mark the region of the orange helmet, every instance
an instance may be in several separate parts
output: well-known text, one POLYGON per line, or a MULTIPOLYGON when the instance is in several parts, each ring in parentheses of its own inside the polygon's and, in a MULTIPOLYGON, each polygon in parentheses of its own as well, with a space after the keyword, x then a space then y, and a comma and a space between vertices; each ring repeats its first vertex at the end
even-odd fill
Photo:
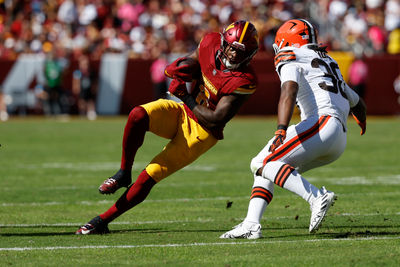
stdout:
POLYGON ((312 43, 317 44, 317 31, 311 23, 306 20, 302 19, 293 19, 287 21, 278 29, 273 46, 276 55, 280 49, 287 46, 300 47, 303 45, 312 43))

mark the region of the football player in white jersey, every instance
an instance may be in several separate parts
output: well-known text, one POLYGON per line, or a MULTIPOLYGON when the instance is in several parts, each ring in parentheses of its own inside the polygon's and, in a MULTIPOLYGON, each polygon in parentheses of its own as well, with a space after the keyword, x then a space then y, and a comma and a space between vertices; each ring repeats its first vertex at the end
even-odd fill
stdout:
POLYGON ((319 189, 305 179, 301 174, 308 170, 331 163, 340 157, 346 147, 347 118, 350 112, 361 128, 361 136, 366 132, 366 107, 364 101, 344 81, 336 61, 327 54, 326 48, 317 44, 317 33, 312 24, 303 19, 293 19, 286 22, 278 29, 273 47, 276 55, 274 60, 276 69, 281 81, 281 93, 278 108, 278 125, 275 135, 251 162, 251 169, 254 175, 254 180, 247 215, 244 221, 229 231, 220 236, 220 238, 239 238, 256 239, 262 237, 260 221, 267 206, 272 201, 275 184, 298 195, 310 204, 311 214, 309 232, 313 233, 319 228, 328 210, 336 198, 335 194, 323 188, 319 189), (301 123, 288 127, 292 115, 296 103, 301 112, 301 123))

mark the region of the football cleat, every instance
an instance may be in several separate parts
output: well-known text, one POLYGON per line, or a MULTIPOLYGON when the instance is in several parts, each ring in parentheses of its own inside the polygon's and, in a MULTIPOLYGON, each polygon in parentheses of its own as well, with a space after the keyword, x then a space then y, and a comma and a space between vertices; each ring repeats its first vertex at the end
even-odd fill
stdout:
POLYGON ((106 225, 100 217, 101 216, 97 216, 94 218, 86 224, 80 227, 75 233, 77 235, 99 234, 105 234, 110 233, 107 224, 106 225))
POLYGON ((257 239, 262 237, 261 229, 261 225, 260 224, 245 222, 243 222, 238 225, 234 226, 233 229, 225 233, 220 236, 221 239, 235 239, 239 238, 248 239, 257 239))
POLYGON ((124 187, 128 187, 131 183, 131 173, 120 169, 116 174, 111 177, 107 179, 101 184, 99 188, 99 192, 102 194, 112 194, 116 192, 119 188, 124 187))
POLYGON ((323 186, 320 190, 322 194, 314 200, 314 201, 310 206, 311 212, 311 216, 309 228, 309 232, 312 233, 318 230, 327 213, 329 209, 334 203, 334 202, 337 198, 337 196, 332 192, 325 189, 323 186))

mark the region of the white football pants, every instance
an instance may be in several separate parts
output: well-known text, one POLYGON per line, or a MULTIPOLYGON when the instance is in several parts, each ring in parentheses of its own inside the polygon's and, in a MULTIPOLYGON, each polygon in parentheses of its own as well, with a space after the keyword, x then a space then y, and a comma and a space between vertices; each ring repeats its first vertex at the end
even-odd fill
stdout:
POLYGON ((290 126, 287 130, 286 138, 281 146, 280 146, 272 153, 268 151, 270 146, 275 138, 273 137, 255 158, 251 162, 251 169, 254 175, 254 181, 247 215, 245 221, 255 223, 259 223, 267 206, 273 198, 274 186, 276 184, 298 195, 311 204, 313 200, 318 196, 319 190, 299 174, 313 168, 328 164, 340 157, 344 150, 346 145, 346 133, 343 126, 339 120, 333 117, 327 116, 309 118, 295 125, 290 126), (262 176, 256 175, 257 170, 265 165, 262 176))
POLYGON ((294 167, 300 174, 311 169, 328 164, 338 159, 343 152, 346 146, 346 135, 345 128, 339 120, 330 116, 323 116, 319 117, 312 117, 302 121, 295 125, 290 126, 287 130, 287 134, 283 144, 276 149, 274 153, 268 151, 274 139, 274 136, 251 162, 251 171, 255 174, 260 167, 271 161, 280 161, 294 167))

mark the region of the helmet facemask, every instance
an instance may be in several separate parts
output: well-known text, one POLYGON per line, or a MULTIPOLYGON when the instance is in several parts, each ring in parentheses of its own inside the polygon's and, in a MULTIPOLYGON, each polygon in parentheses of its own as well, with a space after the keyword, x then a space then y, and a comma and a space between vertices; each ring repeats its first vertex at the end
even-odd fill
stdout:
POLYGON ((231 70, 236 69, 243 65, 246 65, 251 59, 255 54, 258 51, 256 50, 251 54, 247 56, 246 57, 246 52, 245 45, 236 41, 230 44, 225 40, 224 39, 222 34, 221 36, 221 49, 220 58, 225 67, 231 70), (227 51, 231 50, 231 48, 235 50, 237 62, 231 62, 227 53, 227 51))
POLYGON ((272 45, 274 50, 275 55, 279 53, 280 49, 281 49, 283 44, 284 44, 284 39, 282 39, 279 43, 279 45, 278 45, 275 43, 272 45))

